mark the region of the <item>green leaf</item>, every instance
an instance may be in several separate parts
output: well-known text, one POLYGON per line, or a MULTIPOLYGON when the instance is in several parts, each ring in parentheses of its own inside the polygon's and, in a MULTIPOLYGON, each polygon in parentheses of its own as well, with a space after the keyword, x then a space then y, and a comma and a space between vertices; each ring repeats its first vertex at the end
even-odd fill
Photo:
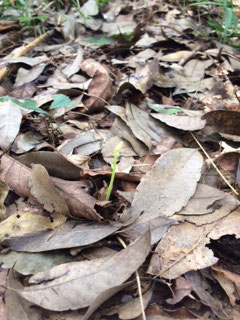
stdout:
POLYGON ((27 99, 22 102, 12 97, 6 96, 4 96, 0 98, 0 102, 5 102, 10 100, 11 101, 17 105, 26 109, 28 109, 36 112, 42 114, 48 115, 48 112, 45 111, 37 107, 36 106, 36 102, 30 99, 27 99))
POLYGON ((73 105, 75 103, 73 102, 66 96, 62 94, 58 94, 54 96, 54 99, 50 106, 50 109, 54 109, 62 107, 68 107, 73 105))
POLYGON ((224 29, 224 33, 225 35, 229 32, 228 31, 232 24, 233 12, 231 8, 226 8, 225 13, 224 29))
POLYGON ((166 114, 175 114, 179 112, 180 110, 181 112, 181 108, 177 106, 172 106, 156 104, 150 104, 149 102, 148 107, 151 109, 159 113, 166 114))
POLYGON ((86 38, 86 40, 96 45, 101 46, 111 44, 114 42, 112 39, 106 37, 102 37, 98 39, 93 37, 90 37, 86 38))

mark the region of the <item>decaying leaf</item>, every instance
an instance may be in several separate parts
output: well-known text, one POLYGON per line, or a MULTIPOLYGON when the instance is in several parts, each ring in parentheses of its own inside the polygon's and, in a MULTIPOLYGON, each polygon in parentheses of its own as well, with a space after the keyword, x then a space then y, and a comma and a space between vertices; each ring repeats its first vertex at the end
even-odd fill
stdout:
POLYGON ((47 251, 66 248, 71 248, 85 246, 89 245, 98 241, 105 238, 119 229, 119 227, 107 225, 95 222, 83 222, 79 223, 76 221, 71 220, 66 222, 60 230, 56 234, 55 230, 49 231, 37 232, 33 234, 26 235, 20 238, 20 237, 9 239, 4 241, 4 245, 11 248, 12 250, 30 252, 38 252, 47 251))
MULTIPOLYGON (((95 211, 94 207, 96 203, 96 199, 89 195, 83 190, 83 186, 82 182, 74 181, 68 181, 60 179, 54 178, 50 178, 62 198, 64 199, 69 209, 71 215, 78 217, 82 216, 92 220, 100 221, 102 219, 100 215, 95 211)), ((1 158, 1 163, 0 180, 6 183, 12 191, 21 196, 27 197, 31 197, 29 185, 29 181, 31 173, 31 170, 9 156, 5 155, 1 158), (15 177, 22 177, 20 179, 15 177)))
POLYGON ((62 263, 72 262, 74 258, 68 254, 64 252, 59 252, 55 251, 55 252, 40 253, 36 253, 19 252, 11 251, 7 253, 0 256, 0 262, 2 263, 1 267, 5 269, 6 268, 10 269, 11 267, 19 273, 25 275, 30 275, 34 274, 38 272, 45 272, 57 265, 64 264, 62 263))
POLYGON ((69 263, 54 267, 48 273, 39 273, 28 279, 31 285, 23 290, 16 290, 22 297, 46 309, 59 311, 64 310, 72 310, 86 307, 90 305, 99 294, 111 288, 121 284, 131 276, 145 260, 150 250, 150 233, 147 232, 137 240, 125 249, 115 254, 111 257, 95 259, 92 261, 86 261, 69 263))
POLYGON ((175 226, 171 226, 168 232, 155 249, 155 253, 152 257, 148 270, 148 272, 169 279, 174 279, 179 277, 184 273, 191 270, 201 269, 215 264, 218 260, 213 254, 213 252, 205 246, 210 241, 206 237, 207 231, 203 228, 197 227, 192 224, 186 222, 175 226))
POLYGON ((0 241, 13 237, 22 236, 26 234, 36 232, 42 230, 53 229, 62 224, 66 220, 63 219, 61 214, 53 216, 55 217, 51 221, 50 217, 42 216, 29 212, 18 212, 12 215, 0 223, 0 241))
POLYGON ((5 102, 1 102, 0 105, 0 117, 1 121, 0 130, 0 147, 5 150, 8 149, 16 137, 19 131, 21 123, 22 117, 22 115, 20 107, 16 105, 11 101, 7 101, 5 102))
MULTIPOLYGON (((194 193, 197 187, 197 183, 200 178, 203 161, 202 157, 198 151, 194 149, 179 148, 177 149, 171 150, 164 154, 156 161, 151 170, 149 170, 142 180, 137 188, 132 204, 132 208, 130 216, 134 220, 140 216, 137 223, 144 223, 160 216, 164 217, 168 217, 181 210, 187 203, 189 199, 194 193)), ((122 219, 125 219, 124 214, 122 219)))
POLYGON ((91 96, 84 101, 84 105, 88 111, 92 112, 93 111, 98 111, 102 110, 108 99, 112 96, 112 92, 111 88, 112 82, 106 67, 102 65, 98 62, 93 59, 88 59, 83 61, 81 65, 81 70, 87 73, 90 77, 94 77, 88 88, 88 95, 91 96))
POLYGON ((38 164, 32 165, 32 170, 31 175, 29 181, 30 192, 38 202, 42 204, 45 210, 49 212, 56 212, 61 213, 65 215, 69 215, 69 210, 67 205, 65 201, 59 194, 54 187, 52 182, 51 182, 48 174, 46 169, 42 165, 38 164))

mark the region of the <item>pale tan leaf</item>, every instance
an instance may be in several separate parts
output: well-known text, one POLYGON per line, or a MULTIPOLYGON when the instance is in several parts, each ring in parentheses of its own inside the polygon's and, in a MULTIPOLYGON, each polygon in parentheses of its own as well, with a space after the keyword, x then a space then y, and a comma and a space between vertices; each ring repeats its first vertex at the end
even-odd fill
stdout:
POLYGON ((168 232, 155 249, 155 253, 152 257, 148 270, 149 273, 156 275, 161 274, 161 277, 169 279, 174 279, 179 277, 188 271, 200 269, 208 267, 216 263, 218 260, 210 249, 206 247, 210 240, 206 237, 207 231, 203 228, 197 227, 189 223, 185 222, 175 226, 171 226, 168 232))
POLYGON ((12 102, 11 101, 8 101, 4 102, 0 102, 0 117, 1 121, 0 126, 0 147, 5 150, 8 149, 11 144, 12 144, 18 133, 20 128, 22 117, 22 115, 20 107, 16 105, 12 102))

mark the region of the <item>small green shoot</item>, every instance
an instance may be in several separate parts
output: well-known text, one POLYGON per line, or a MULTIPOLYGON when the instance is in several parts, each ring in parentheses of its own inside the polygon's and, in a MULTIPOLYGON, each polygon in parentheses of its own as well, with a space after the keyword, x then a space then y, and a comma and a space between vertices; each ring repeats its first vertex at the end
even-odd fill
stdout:
POLYGON ((110 182, 107 191, 106 197, 106 201, 109 201, 112 190, 115 177, 116 167, 119 154, 123 145, 123 142, 121 142, 115 147, 114 152, 114 154, 112 168, 112 172, 110 182))

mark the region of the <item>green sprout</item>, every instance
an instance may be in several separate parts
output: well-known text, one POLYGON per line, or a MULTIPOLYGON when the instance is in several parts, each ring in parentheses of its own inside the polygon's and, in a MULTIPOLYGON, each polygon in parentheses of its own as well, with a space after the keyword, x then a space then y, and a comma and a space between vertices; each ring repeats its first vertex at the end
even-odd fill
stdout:
POLYGON ((123 142, 121 142, 115 147, 114 152, 114 154, 112 168, 112 172, 110 182, 108 187, 106 196, 106 200, 109 201, 113 186, 115 175, 117 162, 119 154, 123 145, 123 142))

